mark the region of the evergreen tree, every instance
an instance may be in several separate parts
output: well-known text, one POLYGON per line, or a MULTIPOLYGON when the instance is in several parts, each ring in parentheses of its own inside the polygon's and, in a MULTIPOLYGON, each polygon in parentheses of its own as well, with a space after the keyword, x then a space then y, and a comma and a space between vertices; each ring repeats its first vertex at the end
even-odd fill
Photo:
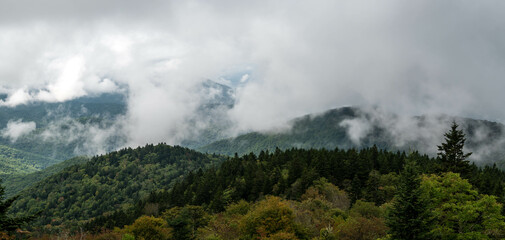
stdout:
POLYGON ((18 197, 15 197, 5 200, 4 194, 5 192, 5 188, 1 184, 2 180, 0 178, 0 232, 9 232, 13 231, 17 229, 23 224, 33 219, 34 218, 33 216, 27 217, 11 217, 7 215, 7 213, 12 204, 17 198, 18 197))
POLYGON ((469 160, 468 162, 467 158, 473 153, 464 153, 463 148, 466 140, 465 135, 462 130, 458 130, 458 124, 453 120, 450 131, 444 134, 445 138, 445 142, 438 146, 438 150, 443 172, 453 172, 462 174, 463 178, 467 176, 470 170, 469 160))
POLYGON ((400 176, 399 183, 397 189, 397 193, 386 219, 387 224, 390 228, 392 239, 405 240, 428 239, 430 230, 430 216, 428 206, 429 202, 423 198, 421 189, 420 188, 420 177, 416 164, 410 160, 406 164, 400 176))

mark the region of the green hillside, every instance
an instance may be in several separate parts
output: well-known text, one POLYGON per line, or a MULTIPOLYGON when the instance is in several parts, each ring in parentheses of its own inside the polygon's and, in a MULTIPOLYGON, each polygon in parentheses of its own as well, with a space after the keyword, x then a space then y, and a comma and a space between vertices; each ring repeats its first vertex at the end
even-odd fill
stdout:
POLYGON ((287 149, 295 147, 308 149, 313 148, 320 148, 333 149, 336 147, 346 149, 354 147, 369 147, 373 145, 386 149, 392 145, 389 137, 384 135, 380 128, 375 128, 369 136, 358 146, 349 138, 346 128, 339 125, 343 120, 356 118, 362 114, 359 109, 350 107, 346 107, 328 111, 323 114, 314 116, 308 115, 291 121, 292 128, 288 131, 276 133, 266 133, 255 132, 244 134, 234 138, 217 141, 198 149, 203 152, 209 152, 230 155, 237 153, 241 155, 253 152, 257 154, 263 150, 273 150, 277 147, 281 149, 287 149))
POLYGON ((467 171, 460 174, 445 173, 443 161, 413 152, 410 156, 401 152, 387 152, 373 147, 360 150, 316 150, 292 149, 284 151, 262 152, 258 155, 250 154, 225 160, 219 167, 191 173, 176 183, 171 189, 155 192, 129 210, 120 210, 108 216, 99 217, 85 225, 85 229, 96 231, 103 229, 123 228, 113 239, 120 239, 128 234, 141 238, 149 228, 149 234, 160 234, 148 239, 376 239, 385 236, 389 230, 387 214, 389 209, 399 197, 399 191, 410 191, 421 183, 427 193, 426 204, 431 204, 429 209, 408 210, 411 215, 418 211, 435 212, 439 215, 433 217, 428 228, 445 228, 442 233, 436 232, 432 235, 445 234, 441 239, 455 239, 466 234, 479 237, 469 239, 497 239, 505 233, 505 223, 501 212, 504 195, 505 172, 491 167, 480 168, 469 164, 467 171), (408 189, 401 186, 408 177, 418 180, 408 189), (414 162, 416 171, 404 173, 406 165, 413 166, 414 162), (448 215, 452 218, 465 217, 465 221, 445 220, 448 215), (159 228, 147 227, 156 222, 159 228), (425 174, 420 180, 415 174, 425 174), (479 214, 467 214, 472 210, 479 214), (163 233, 170 233, 163 238, 163 233), (459 232, 453 232, 459 227, 459 232))
POLYGON ((174 180, 178 179, 191 170, 208 167, 221 162, 223 158, 216 156, 206 155, 183 147, 161 145, 148 145, 134 149, 129 148, 92 158, 84 164, 70 166, 23 191, 20 198, 14 204, 11 212, 26 213, 34 213, 42 211, 42 215, 34 222, 34 226, 43 226, 49 223, 53 226, 66 225, 74 225, 92 218, 104 215, 118 209, 126 209, 132 207, 136 201, 162 186, 170 187, 174 180))
POLYGON ((7 198, 15 195, 20 192, 24 189, 52 175, 57 173, 66 168, 75 165, 84 163, 90 158, 86 157, 75 157, 53 165, 41 170, 27 174, 13 174, 3 179, 3 183, 5 186, 5 193, 7 198))
POLYGON ((38 171, 45 168, 58 162, 58 160, 31 153, 0 145, 0 177, 5 179, 8 176, 15 174, 26 174, 38 171))

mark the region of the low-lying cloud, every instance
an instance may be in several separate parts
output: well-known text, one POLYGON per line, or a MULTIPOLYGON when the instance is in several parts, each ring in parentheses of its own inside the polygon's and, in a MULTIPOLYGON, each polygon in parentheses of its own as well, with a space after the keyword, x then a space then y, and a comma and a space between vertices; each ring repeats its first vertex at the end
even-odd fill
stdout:
POLYGON ((36 123, 32 121, 30 122, 23 122, 21 118, 17 120, 12 120, 8 121, 6 128, 5 128, 0 131, 2 137, 10 139, 13 142, 17 141, 18 138, 24 135, 26 135, 30 133, 36 129, 36 123))
MULTIPOLYGON (((128 91, 128 110, 121 122, 121 129, 126 135, 127 145, 142 145, 148 142, 164 142, 176 144, 224 118, 232 129, 226 134, 236 134, 252 130, 266 130, 278 127, 294 117, 346 105, 377 106, 400 115, 444 114, 484 118, 503 122, 505 115, 502 107, 505 69, 505 55, 502 44, 505 40, 505 3, 501 1, 435 1, 409 2, 397 0, 377 1, 226 1, 156 1, 149 4, 129 1, 110 1, 106 3, 78 0, 71 4, 58 0, 44 2, 10 1, 9 8, 0 9, 0 49, 0 92, 8 95, 0 104, 11 107, 40 101, 59 102, 105 92, 128 91), (232 108, 223 108, 213 121, 198 112, 205 99, 198 86, 207 79, 222 80, 236 87, 234 95, 236 102, 232 108)), ((345 122, 353 131, 353 140, 358 141, 360 134, 367 131, 362 122, 345 122)), ((400 131, 411 127, 411 121, 400 117, 397 122, 384 124, 400 131)), ((398 143, 408 143, 414 136, 407 132, 398 135, 398 143)), ((430 126, 412 134, 428 135, 439 130, 430 126)))
POLYGON ((445 141, 444 134, 449 131, 453 120, 459 125, 459 129, 463 129, 467 139, 464 151, 468 152, 472 152, 471 159, 478 162, 492 162, 505 158, 505 153, 503 150, 505 146, 505 130, 504 125, 487 121, 477 120, 445 115, 432 115, 412 116, 400 115, 386 111, 380 108, 375 107, 373 108, 364 108, 358 109, 358 115, 354 118, 346 119, 340 122, 340 126, 347 129, 347 134, 351 141, 359 147, 363 140, 369 140, 373 134, 377 134, 382 137, 381 141, 388 141, 390 149, 412 150, 416 150, 435 157, 438 151, 437 146, 445 141), (380 129, 380 133, 374 132, 374 129, 380 129))

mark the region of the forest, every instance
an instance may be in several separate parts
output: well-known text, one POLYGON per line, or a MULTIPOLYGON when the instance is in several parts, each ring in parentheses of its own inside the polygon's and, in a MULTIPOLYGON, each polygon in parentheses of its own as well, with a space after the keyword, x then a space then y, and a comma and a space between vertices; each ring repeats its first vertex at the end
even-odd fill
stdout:
POLYGON ((86 162, 67 167, 62 171, 47 178, 17 197, 2 200, 0 211, 3 238, 62 239, 500 239, 505 237, 504 196, 505 172, 494 166, 479 167, 467 160, 471 153, 464 153, 465 135, 454 122, 451 129, 445 135, 445 141, 438 146, 438 157, 432 157, 415 152, 391 152, 374 146, 361 149, 278 149, 232 157, 204 154, 181 147, 172 147, 164 144, 148 145, 134 149, 129 148, 92 158, 86 162))

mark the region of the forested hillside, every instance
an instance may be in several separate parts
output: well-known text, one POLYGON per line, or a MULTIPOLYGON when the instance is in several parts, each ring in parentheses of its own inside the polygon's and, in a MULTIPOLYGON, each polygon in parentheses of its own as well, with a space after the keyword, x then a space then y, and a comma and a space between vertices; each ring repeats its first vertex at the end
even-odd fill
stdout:
POLYGON ((465 135, 454 121, 435 158, 415 152, 391 152, 374 146, 361 149, 277 149, 227 158, 200 153, 183 147, 172 147, 164 144, 148 145, 134 149, 129 148, 92 158, 84 163, 70 166, 23 191, 21 197, 13 202, 10 214, 20 216, 39 214, 29 227, 34 238, 66 237, 96 239, 300 239, 411 239, 415 236, 429 236, 428 239, 499 239, 505 237, 505 217, 502 212, 505 199, 505 172, 494 166, 479 167, 469 163, 468 158, 471 154, 464 151, 465 135))
POLYGON ((54 164, 58 162, 58 160, 27 152, 0 145, 0 178, 5 178, 8 176, 19 174, 26 174, 38 171, 54 164))
POLYGON ((15 174, 9 175, 2 179, 5 186, 5 195, 7 198, 16 195, 24 189, 52 175, 56 174, 66 168, 74 165, 83 164, 90 159, 87 157, 76 157, 64 161, 60 163, 55 164, 41 170, 27 174, 15 174))
POLYGON ((20 198, 14 204, 11 211, 15 213, 36 213, 42 210, 42 213, 32 225, 40 227, 49 223, 48 227, 56 227, 61 225, 73 226, 94 217, 105 215, 117 209, 129 209, 138 200, 146 196, 152 191, 164 187, 170 187, 175 180, 192 170, 209 167, 223 161, 222 157, 207 155, 177 146, 173 147, 162 144, 157 145, 148 145, 134 149, 129 148, 103 155, 94 157, 82 164, 70 166, 23 191, 20 198))
POLYGON ((498 167, 505 168, 505 133, 503 125, 495 122, 465 118, 442 116, 428 116, 414 117, 407 119, 409 127, 398 128, 396 125, 406 124, 392 114, 380 113, 380 120, 376 113, 355 107, 345 107, 327 111, 321 114, 309 115, 292 120, 288 125, 292 126, 288 130, 277 132, 251 132, 232 138, 221 140, 197 149, 203 152, 223 154, 231 156, 236 153, 240 155, 251 153, 259 154, 263 150, 273 151, 277 147, 283 150, 292 148, 317 149, 321 148, 332 149, 336 147, 343 149, 372 147, 374 145, 381 149, 407 151, 414 149, 425 153, 434 155, 436 150, 435 146, 442 138, 441 134, 446 131, 451 121, 457 120, 460 124, 467 137, 466 149, 475 153, 478 158, 471 158, 481 165, 497 163, 498 167), (356 132, 361 134, 355 137, 356 132), (435 131, 440 128, 439 132, 435 131))
MULTIPOLYGON (((266 239, 374 239, 387 236, 388 228, 387 209, 393 204, 403 180, 407 176, 417 177, 414 173, 402 174, 406 162, 416 163, 418 173, 424 173, 423 186, 427 194, 448 194, 438 199, 433 195, 433 210, 456 217, 463 212, 454 212, 434 205, 453 200, 457 210, 488 201, 489 206, 502 209, 498 201, 503 202, 505 173, 493 167, 478 168, 472 165, 464 175, 468 180, 461 179, 459 174, 444 174, 444 162, 415 152, 410 154, 382 151, 374 147, 361 150, 313 150, 293 149, 284 151, 262 152, 258 155, 250 154, 226 160, 221 166, 193 172, 175 184, 171 189, 155 192, 129 210, 120 210, 109 216, 100 217, 85 225, 86 229, 99 232, 108 229, 125 226, 123 230, 110 233, 111 237, 125 235, 143 236, 149 224, 156 224, 158 228, 150 228, 151 239, 253 239, 262 236, 266 239), (461 194, 457 200, 452 194, 461 194), (480 194, 491 194, 496 198, 480 194)), ((477 228, 471 231, 478 236, 505 236, 505 224, 500 212, 477 209, 502 225, 484 226, 478 218, 470 217, 477 228), (496 232, 490 233, 478 229, 486 229, 496 232)), ((437 221, 433 226, 453 228, 451 224, 437 221)), ((458 223, 465 227, 472 224, 458 223)), ((443 234, 451 235, 450 231, 443 234)))

